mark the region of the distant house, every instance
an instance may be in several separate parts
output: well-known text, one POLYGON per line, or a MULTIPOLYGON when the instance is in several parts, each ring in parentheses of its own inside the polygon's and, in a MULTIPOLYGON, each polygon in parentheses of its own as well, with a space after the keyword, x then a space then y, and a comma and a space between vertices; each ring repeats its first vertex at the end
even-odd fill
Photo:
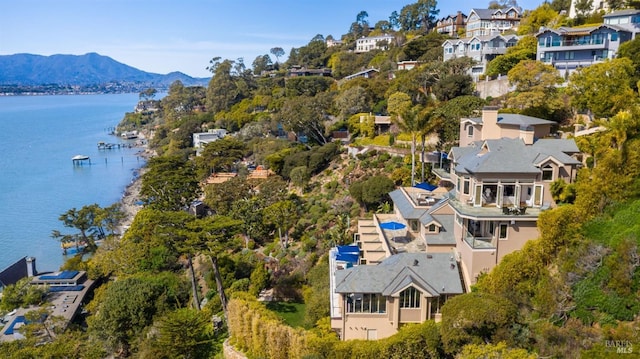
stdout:
POLYGON ((331 69, 326 68, 322 69, 310 69, 303 67, 292 67, 288 72, 288 77, 295 77, 316 76, 331 77, 332 73, 331 69))
POLYGON ((144 113, 142 114, 152 113, 158 111, 160 106, 160 101, 156 100, 148 100, 144 101, 139 101, 136 106, 134 110, 135 113, 144 113))
POLYGON ((397 69, 400 70, 410 70, 420 65, 420 62, 418 61, 399 61, 401 62, 397 62, 397 69))
POLYGON ((360 77, 367 78, 372 78, 376 76, 379 72, 379 70, 374 68, 369 68, 350 75, 344 77, 345 80, 349 80, 360 77))
POLYGON ((395 40, 395 35, 384 34, 384 35, 368 37, 363 37, 356 40, 356 44, 355 53, 361 53, 368 52, 374 50, 387 50, 391 44, 393 44, 395 40))
POLYGON ((508 48, 516 45, 519 39, 518 35, 510 35, 492 34, 494 35, 480 36, 480 35, 458 39, 450 39, 443 42, 443 61, 447 61, 454 58, 464 57, 468 57, 472 59, 476 62, 472 67, 470 71, 472 76, 476 77, 485 72, 487 64, 496 57, 505 53, 508 48))
POLYGON ((615 58, 621 44, 635 38, 636 34, 640 32, 640 10, 623 10, 610 13, 604 16, 604 24, 571 28, 572 27, 562 27, 555 29, 542 27, 536 35, 538 43, 536 56, 538 60, 553 66, 564 76, 569 74, 577 69, 607 60, 615 58))
POLYGON ((326 46, 328 47, 339 46, 343 44, 343 41, 341 40, 335 39, 332 37, 326 39, 326 46))
POLYGON ((224 129, 211 129, 206 132, 197 133, 193 133, 192 137, 193 139, 193 147, 196 148, 197 156, 201 153, 205 145, 209 143, 213 142, 225 137, 227 135, 227 131, 224 129))
MULTIPOLYGON (((608 1, 606 0, 592 0, 591 3, 591 8, 593 10, 588 12, 590 13, 596 11, 608 11, 609 9, 608 1)), ((577 15, 576 6, 576 2, 577 4, 578 0, 571 0, 571 6, 570 4, 569 14, 568 14, 570 18, 575 18, 577 15)))
POLYGON ((520 23, 521 17, 520 11, 514 7, 503 9, 472 9, 467 19, 466 30, 466 37, 485 36, 505 33, 507 31, 517 31, 520 23))
POLYGON ((451 37, 458 37, 458 33, 465 30, 466 25, 468 16, 459 11, 454 15, 449 15, 443 18, 439 19, 436 23, 435 31, 441 34, 447 35, 451 37))

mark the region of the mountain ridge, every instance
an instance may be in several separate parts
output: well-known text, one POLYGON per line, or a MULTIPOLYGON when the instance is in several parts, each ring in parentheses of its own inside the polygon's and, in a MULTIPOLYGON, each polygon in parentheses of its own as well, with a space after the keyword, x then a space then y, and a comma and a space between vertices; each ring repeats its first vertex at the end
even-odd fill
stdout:
POLYGON ((0 55, 0 85, 29 86, 54 85, 70 86, 91 86, 115 83, 134 83, 144 86, 165 88, 178 79, 186 86, 199 85, 207 85, 209 78, 195 78, 177 71, 166 74, 160 74, 147 72, 119 62, 109 57, 93 52, 82 55, 76 55, 56 54, 47 56, 27 53, 23 53, 8 55, 0 55))

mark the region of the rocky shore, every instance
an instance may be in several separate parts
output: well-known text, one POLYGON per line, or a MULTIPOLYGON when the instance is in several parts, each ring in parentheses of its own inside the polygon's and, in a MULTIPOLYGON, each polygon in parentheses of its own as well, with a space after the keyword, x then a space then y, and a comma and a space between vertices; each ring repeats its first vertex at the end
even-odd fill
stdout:
MULTIPOLYGON (((139 169, 138 174, 126 188, 120 201, 121 209, 125 215, 123 220, 119 223, 117 231, 118 233, 123 234, 129 227, 133 221, 137 213, 143 207, 139 204, 140 198, 140 193, 142 182, 142 176, 146 171, 146 166, 139 169)), ((146 145, 144 145, 144 149, 139 152, 139 156, 144 158, 147 160, 152 157, 153 157, 154 153, 148 149, 146 145)))

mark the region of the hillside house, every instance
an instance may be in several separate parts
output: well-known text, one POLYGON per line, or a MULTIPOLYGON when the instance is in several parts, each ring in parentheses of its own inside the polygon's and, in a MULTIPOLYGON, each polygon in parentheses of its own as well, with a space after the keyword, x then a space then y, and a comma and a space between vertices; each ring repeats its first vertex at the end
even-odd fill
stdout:
POLYGON ((454 38, 458 37, 459 32, 464 32, 465 30, 468 17, 459 10, 456 15, 449 15, 443 18, 439 19, 436 23, 435 31, 441 34, 444 34, 454 38))
POLYGON ((476 62, 472 67, 470 71, 472 76, 477 79, 479 75, 485 72, 487 64, 496 57, 500 55, 505 54, 508 48, 516 45, 519 39, 517 35, 508 35, 494 34, 492 35, 481 35, 457 39, 451 39, 444 41, 442 45, 443 49, 443 61, 461 57, 467 57, 471 58, 476 62))
POLYGON ((554 66, 562 76, 567 76, 578 69, 616 57, 619 48, 622 43, 633 39, 640 30, 640 10, 621 10, 604 15, 604 23, 599 25, 575 27, 562 27, 555 29, 542 27, 536 36, 538 42, 536 58, 540 61, 554 66))
POLYGON ((363 53, 368 52, 374 50, 387 50, 391 44, 395 42, 395 35, 384 34, 384 35, 368 37, 363 37, 356 40, 356 44, 355 53, 363 53))
POLYGON ((469 14, 466 25, 466 37, 483 36, 502 34, 509 31, 517 31, 521 18, 520 11, 514 7, 503 9, 472 9, 469 14))
POLYGON ((371 219, 360 219, 349 256, 340 255, 336 248, 330 261, 331 309, 331 326, 344 339, 376 339, 393 335, 403 323, 416 322, 432 319, 439 320, 439 308, 446 299, 469 290, 480 274, 490 271, 508 254, 521 249, 527 241, 538 238, 537 221, 540 213, 554 205, 549 188, 556 179, 572 183, 581 165, 581 155, 574 140, 550 138, 553 122, 529 116, 502 114, 494 107, 485 107, 481 118, 463 118, 460 123, 461 139, 460 146, 452 148, 448 154, 445 167, 432 170, 443 185, 439 187, 426 184, 398 188, 389 194, 393 202, 393 212, 388 214, 374 214, 371 219), (428 272, 421 272, 411 263, 430 265, 428 272), (408 312, 407 296, 418 308, 408 312), (442 274, 446 279, 433 277, 442 274))
POLYGON ((206 144, 216 141, 223 138, 227 135, 227 131, 224 129, 211 129, 206 132, 196 133, 192 133, 193 142, 193 146, 196 150, 197 156, 201 153, 204 148, 206 144))

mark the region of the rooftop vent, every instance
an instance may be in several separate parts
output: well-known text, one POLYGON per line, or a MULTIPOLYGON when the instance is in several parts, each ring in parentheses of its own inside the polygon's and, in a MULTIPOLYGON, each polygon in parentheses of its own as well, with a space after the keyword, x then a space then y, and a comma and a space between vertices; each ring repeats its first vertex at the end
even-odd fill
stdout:
POLYGON ((419 262, 417 259, 414 259, 413 264, 413 266, 418 266, 419 262))

